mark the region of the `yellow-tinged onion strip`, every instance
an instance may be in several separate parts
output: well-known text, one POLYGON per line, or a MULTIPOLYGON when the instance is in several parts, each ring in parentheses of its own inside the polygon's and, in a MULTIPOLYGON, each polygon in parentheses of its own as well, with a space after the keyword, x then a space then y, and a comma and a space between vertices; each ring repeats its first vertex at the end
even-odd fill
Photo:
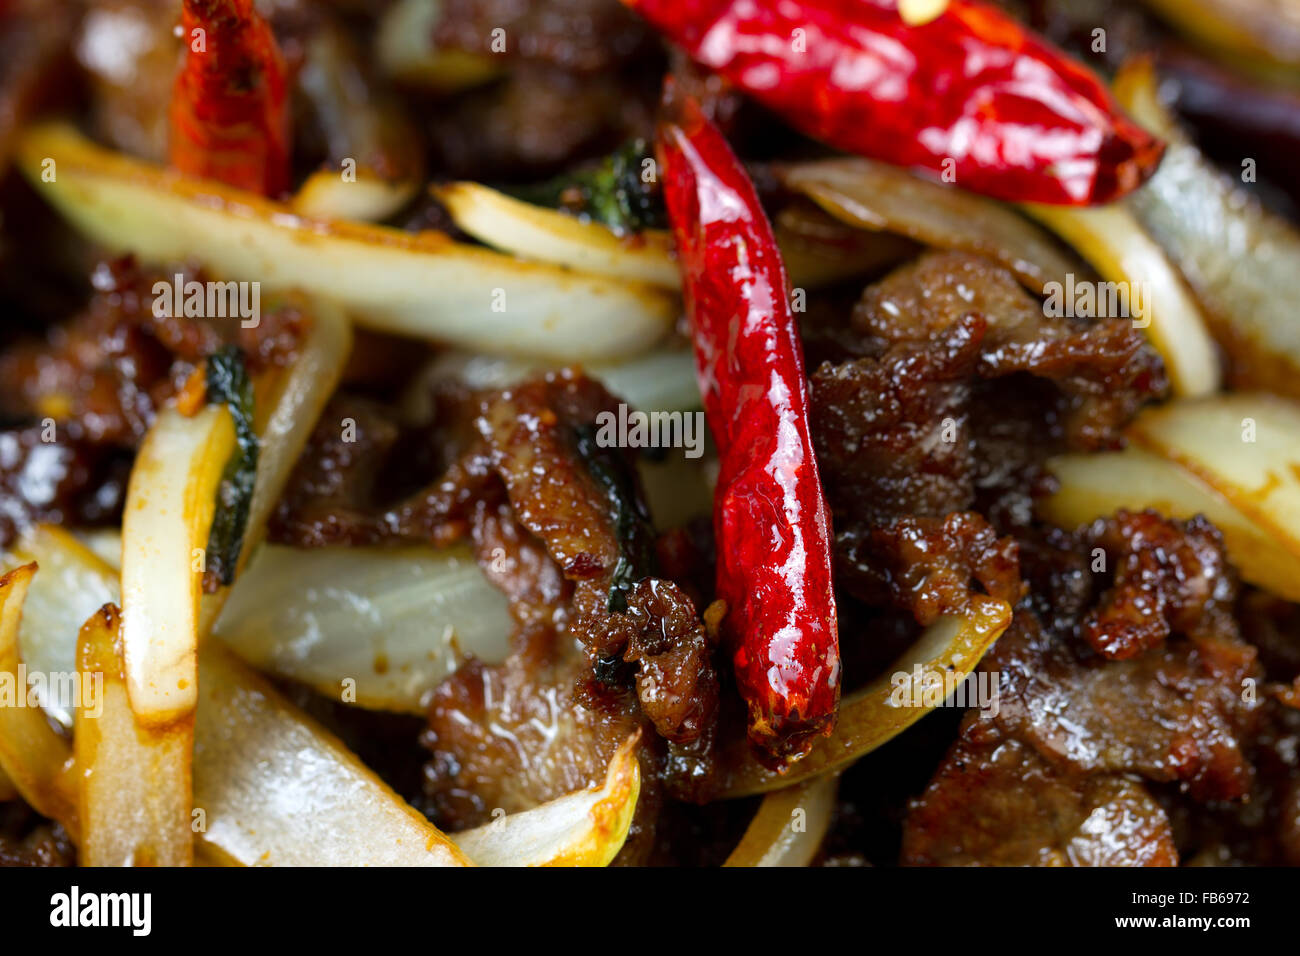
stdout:
POLYGON ((841 769, 890 740, 929 712, 926 706, 894 706, 893 674, 911 674, 915 665, 958 682, 974 669, 982 657, 1011 622, 1013 609, 1006 603, 983 595, 973 595, 965 614, 942 617, 925 630, 916 643, 876 680, 842 699, 835 728, 830 737, 819 739, 808 754, 783 775, 763 767, 742 743, 730 755, 715 797, 737 797, 776 790, 841 769))
POLYGON ((190 418, 171 407, 161 410, 139 450, 131 473, 123 516, 121 579, 126 680, 132 708, 143 724, 162 726, 193 713, 197 699, 195 658, 199 634, 199 601, 205 551, 223 470, 235 446, 235 430, 229 411, 223 406, 208 405, 190 418))
POLYGON ((0 707, 0 767, 13 787, 27 803, 43 815, 61 822, 74 838, 79 831, 74 784, 70 770, 72 753, 69 743, 54 731, 40 706, 27 706, 27 680, 20 680, 27 668, 49 675, 58 672, 39 661, 24 663, 19 650, 19 632, 24 602, 31 580, 37 569, 35 564, 26 564, 11 570, 0 578, 0 680, 8 685, 7 691, 22 697, 0 707))
POLYGON ((862 158, 842 158, 781 166, 777 172, 787 187, 804 194, 837 219, 859 228, 894 233, 933 247, 975 253, 995 260, 1011 271, 1036 295, 1048 282, 1065 282, 1067 274, 1080 272, 1077 261, 1060 251, 1051 236, 1001 203, 949 186, 942 185, 889 165, 862 158))
POLYGON ((807 867, 815 857, 830 827, 835 807, 839 778, 837 773, 827 773, 802 783, 767 794, 738 845, 725 862, 725 867, 807 867))
POLYGON ((1271 531, 1252 520, 1215 489, 1183 467, 1144 449, 1133 446, 1122 451, 1058 456, 1047 463, 1057 480, 1057 490, 1037 502, 1038 513, 1046 520, 1069 530, 1120 510, 1153 509, 1162 514, 1183 519, 1202 513, 1222 532, 1231 562, 1239 569, 1243 579, 1290 601, 1300 601, 1300 555, 1271 531))
POLYGON ((1205 319, 1177 269, 1127 206, 1116 204, 1094 208, 1073 208, 1026 203, 1022 208, 1052 230, 1088 260, 1105 281, 1117 283, 1128 289, 1132 302, 1134 290, 1144 290, 1146 315, 1134 319, 1145 323, 1143 330, 1163 359, 1176 395, 1190 397, 1212 394, 1220 388, 1221 374, 1217 349, 1207 329, 1205 319))
POLYGON ((120 638, 120 612, 110 603, 87 619, 78 639, 78 667, 83 687, 95 689, 77 703, 74 740, 79 816, 82 830, 78 848, 81 866, 189 866, 193 860, 191 821, 191 774, 192 714, 163 728, 140 726, 132 711, 126 688, 120 638))
POLYGON ((288 205, 203 180, 198 180, 97 147, 67 125, 55 123, 26 129, 19 145, 20 166, 36 190, 86 235, 114 251, 129 251, 148 261, 165 262, 192 256, 223 279, 259 281, 265 293, 303 288, 338 302, 357 323, 383 331, 435 340, 483 351, 580 361, 621 358, 647 348, 668 333, 680 309, 675 295, 666 290, 519 259, 455 241, 438 232, 415 233, 349 221, 325 222, 303 218, 288 205), (57 178, 47 182, 41 177, 47 158, 56 162, 57 178))
POLYGON ((450 837, 462 851, 479 866, 510 866, 549 867, 572 866, 599 867, 608 865, 619 852, 627 838, 640 791, 640 774, 637 756, 638 734, 623 743, 611 760, 604 783, 568 794, 529 810, 507 815, 479 828, 454 834, 450 837))
POLYGON ((1271 394, 1231 393, 1195 401, 1172 402, 1143 412, 1130 426, 1129 435, 1147 449, 1183 467, 1220 494, 1250 520, 1273 536, 1290 554, 1300 556, 1300 404, 1271 394))

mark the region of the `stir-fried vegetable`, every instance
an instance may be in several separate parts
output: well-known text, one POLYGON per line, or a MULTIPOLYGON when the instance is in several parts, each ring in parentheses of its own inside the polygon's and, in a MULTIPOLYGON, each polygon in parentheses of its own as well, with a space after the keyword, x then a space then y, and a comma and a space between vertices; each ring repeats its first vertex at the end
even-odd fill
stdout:
POLYGON ((640 791, 640 774, 637 753, 638 736, 632 736, 611 758, 604 784, 577 791, 531 809, 501 817, 481 827, 451 835, 450 839, 478 866, 553 867, 568 866, 601 867, 610 864, 627 839, 640 791))
POLYGON ((426 88, 438 93, 450 93, 483 84, 499 76, 502 69, 496 58, 454 49, 439 49, 433 42, 434 29, 443 11, 443 0, 398 0, 382 14, 378 27, 375 52, 380 66, 386 75, 406 85, 426 88))
POLYGON ((257 668, 308 684, 326 696, 374 709, 423 714, 423 696, 469 655, 489 663, 499 663, 508 652, 512 624, 503 594, 489 583, 466 547, 441 550, 413 547, 396 549, 344 547, 302 550, 269 544, 262 549, 231 594, 213 633, 257 668))
POLYGON ((79 832, 70 745, 49 725, 40 706, 26 706, 27 682, 24 678, 24 665, 45 674, 55 672, 44 668, 42 661, 25 662, 19 651, 19 631, 25 597, 36 568, 35 563, 14 568, 0 578, 0 679, 23 697, 12 706, 0 706, 0 769, 27 803, 45 816, 59 821, 74 835, 79 832))
POLYGON ((1228 356, 1230 380, 1238 387, 1265 388, 1300 398, 1300 324, 1295 319, 1293 302, 1300 293, 1300 235, 1291 224, 1262 207, 1244 184, 1214 168, 1180 132, 1156 96, 1156 77, 1149 61, 1135 62, 1122 71, 1116 82, 1117 94, 1139 120, 1169 139, 1169 151, 1156 176, 1130 198, 1129 204, 1183 273, 1200 301, 1209 327, 1228 356))
POLYGON ((986 256, 1010 270, 1036 295, 1050 281, 1065 283, 1070 273, 1082 274, 1083 265, 1060 249, 1051 236, 1013 211, 997 202, 957 188, 942 185, 886 164, 860 158, 823 160, 780 167, 777 171, 785 185, 810 197, 830 214, 858 228, 893 232, 933 247, 964 251, 986 256))
POLYGON ((1119 452, 1069 455, 1050 460, 1049 468, 1059 482, 1055 492, 1037 503, 1042 517, 1064 528, 1074 528, 1124 509, 1133 511, 1151 508, 1167 516, 1185 519, 1202 513, 1222 532, 1231 560, 1245 580, 1293 601, 1300 601, 1300 555, 1288 549, 1284 541, 1244 514, 1215 489, 1179 465, 1141 449, 1132 447, 1119 452))
POLYGON ((372 773, 335 738, 284 700, 278 692, 219 647, 209 646, 200 658, 200 700, 195 726, 194 755, 194 803, 204 821, 196 836, 218 859, 245 865, 304 866, 461 866, 469 863, 459 849, 372 773))
POLYGON ((808 754, 783 775, 767 768, 744 749, 734 746, 717 787, 717 797, 736 797, 776 790, 843 768, 899 734, 929 712, 928 706, 896 706, 890 701, 895 692, 892 680, 894 673, 911 674, 918 665, 924 673, 937 673, 958 682, 975 669, 981 658, 1011 622, 1012 610, 1004 601, 974 595, 965 614, 941 618, 928 628, 917 642, 889 668, 869 684, 842 699, 836 726, 831 736, 816 741, 808 754))
POLYGON ((127 686, 134 712, 147 724, 161 726, 192 713, 197 700, 195 659, 199 634, 199 599, 209 537, 217 501, 217 489, 236 444, 236 432, 227 408, 210 404, 189 418, 173 407, 162 410, 141 447, 132 471, 123 518, 122 590, 123 600, 123 634, 127 686))
POLYGON ((1218 53, 1241 69, 1282 71, 1293 78, 1300 65, 1300 11, 1288 0, 1142 0, 1146 5, 1158 13, 1173 26, 1211 51, 1218 53))
POLYGON ((812 443, 802 345, 789 298, 788 279, 769 222, 746 173, 719 130, 691 98, 659 130, 659 149, 666 202, 680 260, 704 404, 721 462, 714 512, 717 594, 726 604, 725 627, 740 691, 748 706, 750 739, 776 767, 800 759, 833 725, 841 686, 835 595, 832 588, 830 522, 812 443))
MULTIPOLYGON (((54 525, 40 525, 27 530, 0 561, 5 571, 23 564, 38 563, 41 571, 31 581, 27 590, 24 618, 19 634, 22 659, 45 661, 56 673, 71 674, 76 670, 76 661, 66 636, 77 632, 90 615, 104 605, 118 600, 116 581, 109 587, 98 572, 96 556, 66 531, 54 525), (45 641, 53 641, 53 646, 44 646, 45 641)), ((65 728, 71 729, 73 721, 73 702, 55 694, 46 694, 39 701, 46 714, 65 728)), ((114 535, 111 542, 114 563, 120 561, 120 536, 114 535)))
POLYGON ((287 205, 204 181, 176 177, 163 169, 98 148, 64 124, 27 129, 20 143, 20 165, 39 193, 88 236, 115 251, 133 251, 143 259, 164 262, 193 255, 222 278, 258 281, 266 292, 304 287, 345 307, 358 323, 389 332, 430 338, 482 351, 555 358, 567 362, 619 358, 649 347, 669 330, 678 310, 672 295, 666 291, 518 259, 456 242, 438 232, 411 233, 352 222, 323 223, 301 218, 287 205), (54 160, 58 177, 50 183, 41 180, 44 159, 54 160))
POLYGON ((1300 405, 1270 394, 1232 393, 1197 401, 1177 402, 1150 409, 1135 421, 1129 431, 1136 442, 1190 471, 1271 535, 1293 555, 1300 555, 1300 405))
POLYGON ((500 250, 537 261, 557 263, 595 274, 675 288, 681 283, 671 253, 671 238, 663 230, 647 229, 620 235, 598 220, 586 221, 545 206, 533 204, 475 183, 462 182, 433 187, 433 195, 446 206, 460 228, 476 238, 500 250))
POLYGON ((228 460, 218 491, 222 505, 213 516, 205 557, 206 569, 223 585, 228 586, 233 583, 241 555, 257 471, 259 441, 254 430, 254 408, 253 385, 247 371, 243 356, 238 347, 230 346, 209 357, 206 363, 206 400, 213 405, 224 405, 230 413, 235 432, 236 448, 228 460))
POLYGON ((1161 155, 1161 144, 1126 118, 1114 104, 1105 86, 1079 63, 1072 61, 995 7, 968 0, 948 0, 936 17, 919 24, 901 16, 897 0, 787 0, 775 5, 740 0, 706 0, 685 4, 663 0, 624 0, 703 66, 719 73, 804 133, 842 150, 941 175, 952 173, 963 188, 1008 200, 1081 205, 1109 202, 1133 189, 1152 173, 1161 155))
POLYGON ((98 688, 97 699, 77 707, 74 740, 80 828, 79 862, 88 866, 185 866, 193 861, 191 822, 191 755, 193 714, 163 727, 141 726, 132 710, 125 681, 120 611, 109 603, 86 620, 78 642, 78 671, 84 686, 98 688))
POLYGON ((1095 209, 1072 209, 1058 206, 1028 205, 1023 208, 1071 245, 1107 280, 1127 290, 1130 302, 1144 298, 1146 315, 1133 315, 1134 320, 1144 324, 1144 331, 1163 359, 1175 392, 1183 397, 1213 394, 1220 385, 1219 359, 1202 314, 1178 272, 1153 239, 1147 235, 1132 212, 1121 204, 1095 209))
POLYGON ((838 773, 826 773, 802 783, 767 794, 741 840, 723 866, 729 867, 806 867, 812 862, 831 824, 838 788, 838 773))

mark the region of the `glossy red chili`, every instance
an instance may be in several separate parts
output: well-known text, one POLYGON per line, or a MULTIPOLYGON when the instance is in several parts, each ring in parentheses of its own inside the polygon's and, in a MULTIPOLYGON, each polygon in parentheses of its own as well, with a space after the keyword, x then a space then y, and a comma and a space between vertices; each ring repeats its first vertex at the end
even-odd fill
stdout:
POLYGON ((269 25, 255 10, 252 0, 184 0, 182 21, 186 46, 185 62, 177 78, 170 110, 170 162, 177 170, 269 196, 279 196, 290 187, 290 116, 285 65, 269 25))
POLYGON ((722 136, 691 99, 659 131, 658 146, 665 200, 677 245, 702 394, 721 462, 714 507, 718 595, 727 602, 724 629, 731 643, 738 685, 749 706, 749 738, 778 767, 803 755, 816 736, 831 731, 839 695, 840 679, 836 610, 831 578, 831 529, 810 436, 807 384, 798 329, 789 305, 786 273, 770 226, 745 171, 722 136))
POLYGON ((1109 202, 1140 185, 1157 167, 1164 145, 1123 115, 1102 83, 1092 73, 993 7, 968 0, 950 0, 940 16, 919 26, 905 23, 893 0, 624 0, 700 63, 717 72, 808 135, 842 150, 932 172, 969 190, 1008 200, 1080 205, 1109 202))

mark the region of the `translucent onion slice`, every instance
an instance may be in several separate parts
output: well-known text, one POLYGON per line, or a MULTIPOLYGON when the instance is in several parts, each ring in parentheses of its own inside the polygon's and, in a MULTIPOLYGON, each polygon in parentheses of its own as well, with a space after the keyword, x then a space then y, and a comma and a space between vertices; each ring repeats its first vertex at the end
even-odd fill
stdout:
POLYGON ((1115 83, 1116 95, 1136 119, 1170 144, 1157 174, 1126 201, 1181 270, 1200 302, 1212 332, 1230 359, 1230 379, 1236 387, 1259 388, 1300 397, 1300 322, 1296 321, 1293 304, 1300 295, 1300 234, 1289 222, 1265 209, 1241 182, 1215 168, 1182 134, 1156 96, 1156 76, 1149 61, 1137 61, 1122 70, 1115 83))
POLYGON ((81 837, 78 846, 80 864, 88 866, 188 866, 194 861, 191 822, 191 774, 192 714, 163 728, 141 726, 132 711, 126 687, 120 637, 121 621, 118 609, 110 603, 87 619, 78 639, 78 668, 84 688, 99 688, 94 694, 84 694, 77 708, 74 742, 81 837))
POLYGON ((463 657, 469 655, 496 664, 506 657, 513 625, 503 594, 488 582, 468 548, 377 548, 343 547, 301 550, 278 545, 265 545, 235 585, 213 633, 256 668, 308 684, 327 697, 368 708, 422 714, 425 694, 458 666, 463 657))
POLYGON ((911 673, 917 664, 926 672, 938 672, 959 681, 969 674, 1012 620, 1012 608, 1005 602, 976 594, 965 614, 943 617, 927 628, 916 643, 877 679, 842 700, 833 733, 817 742, 809 754, 782 775, 761 766, 741 740, 722 761, 717 797, 738 797, 781 789, 845 767, 895 737, 930 711, 924 706, 897 707, 891 701, 894 691, 891 679, 896 672, 911 673))
MULTIPOLYGON (((45 661, 59 674, 71 674, 77 670, 73 644, 66 637, 77 633, 89 616, 104 605, 118 600, 117 582, 106 583, 100 571, 97 556, 64 529, 51 525, 40 525, 26 531, 0 561, 6 570, 25 563, 38 562, 41 571, 32 580, 27 592, 23 625, 19 628, 22 659, 45 661)), ((58 694, 45 693, 39 700, 46 714, 67 729, 72 727, 72 701, 60 699, 58 694)), ((115 533, 111 538, 116 560, 120 560, 120 538, 115 533)))
POLYGON ((419 191, 418 183, 385 180, 364 169, 358 169, 355 179, 345 181, 338 170, 322 170, 309 175, 289 201, 291 209, 302 218, 327 222, 334 221, 378 222, 398 211, 419 191))
POLYGON ((1027 203, 1023 208, 1077 250, 1106 281, 1125 284, 1129 288, 1145 288, 1148 313, 1144 332, 1162 356, 1176 395, 1192 397, 1211 394, 1221 387, 1218 353, 1199 308, 1174 265, 1143 228, 1130 208, 1119 204, 1096 208, 1070 208, 1027 203))
POLYGON ((1130 427, 1130 436, 1144 447, 1188 470, 1270 535, 1290 554, 1300 556, 1300 404, 1269 394, 1231 393, 1196 401, 1173 402, 1144 412, 1130 427))
MULTIPOLYGON (((583 364, 582 372, 599 381, 614 395, 628 402, 631 407, 645 411, 682 411, 700 409, 702 405, 692 352, 689 347, 657 349, 621 363, 601 363, 583 364)), ((431 411, 428 384, 439 381, 458 381, 474 389, 509 387, 535 375, 562 367, 562 363, 529 361, 460 351, 446 351, 434 358, 418 377, 410 392, 412 413, 431 411)))
POLYGON ((65 124, 49 124, 26 130, 19 146, 20 165, 37 191, 83 232, 109 249, 134 252, 145 260, 164 262, 191 256, 225 279, 260 281, 265 292, 304 287, 341 304, 357 323, 388 332, 436 340, 488 352, 554 357, 564 361, 611 359, 633 354, 653 344, 671 328, 680 306, 669 291, 513 258, 479 247, 458 243, 438 232, 413 233, 354 222, 322 222, 302 218, 286 205, 203 180, 197 180, 99 148, 65 124), (42 181, 43 161, 54 160, 55 180, 42 181))
POLYGON ((208 644, 200 657, 200 696, 194 738, 194 803, 203 824, 196 835, 210 856, 229 864, 284 866, 469 866, 461 851, 361 763, 338 740, 283 699, 273 687, 216 644, 208 644))
POLYGON ((834 773, 828 773, 796 785, 767 794, 738 845, 725 862, 724 867, 807 867, 815 857, 830 827, 836 803, 839 777, 834 773))
POLYGON ((37 658, 25 664, 19 650, 19 632, 25 598, 36 568, 33 563, 12 569, 0 578, 0 680, 16 698, 0 707, 0 770, 26 802, 44 816, 57 820, 75 837, 79 831, 72 767, 72 750, 68 742, 53 730, 39 706, 26 706, 27 682, 23 677, 27 668, 48 675, 60 673, 37 658))
MULTIPOLYGON (((199 654, 201 689, 194 733, 194 806, 203 813, 186 818, 199 842, 198 857, 209 863, 294 865, 429 864, 466 861, 444 837, 362 765, 345 747, 212 641, 199 654)), ((76 777, 73 760, 60 775, 60 763, 71 750, 43 719, 24 732, 9 734, 4 722, 22 711, 0 707, 0 762, 4 767, 10 741, 20 745, 26 753, 47 745, 63 750, 34 764, 40 769, 38 795, 54 787, 71 814, 68 821, 59 816, 55 800, 32 805, 67 824, 75 835, 76 777)), ((33 645, 49 658, 32 658, 28 666, 48 672, 75 658, 76 631, 63 631, 61 619, 44 613, 30 615, 28 625, 46 632, 33 645)), ((50 535, 40 560, 85 563, 84 574, 99 576, 98 589, 116 595, 117 581, 113 568, 85 549, 63 556, 53 554, 67 539, 50 535)), ((0 666, 4 666, 4 614, 0 604, 0 666)))
POLYGON ((1139 448, 1088 455, 1067 455, 1050 460, 1048 467, 1058 480, 1058 490, 1036 503, 1041 517, 1065 529, 1076 528, 1119 509, 1138 510, 1150 508, 1170 517, 1187 518, 1202 513, 1223 533, 1229 556, 1245 580, 1291 601, 1300 601, 1300 556, 1290 551, 1275 535, 1249 518, 1212 487, 1178 465, 1139 448))
POLYGON ((191 418, 170 407, 160 412, 140 448, 131 474, 123 516, 123 550, 121 576, 126 684, 134 712, 145 725, 163 726, 191 714, 197 701, 195 658, 199 634, 199 605, 203 560, 223 470, 235 446, 235 432, 229 411, 223 406, 206 406, 191 418))
POLYGON ((603 785, 576 791, 527 811, 506 815, 482 827, 450 835, 450 839, 478 866, 557 867, 604 867, 614 859, 626 841, 640 792, 640 772, 636 751, 639 735, 632 736, 619 748, 610 762, 603 785))
POLYGON ((859 228, 895 233, 933 247, 971 252, 993 259, 1011 271, 1037 295, 1049 281, 1065 282, 1066 274, 1082 272, 1078 263, 1059 249, 1052 237, 999 202, 919 177, 897 167, 861 158, 842 158, 782 166, 777 171, 786 186, 807 196, 836 218, 859 228))
POLYGON ((492 247, 533 260, 566 265, 582 271, 673 288, 680 288, 680 275, 673 255, 671 234, 660 230, 648 230, 622 238, 600 223, 585 222, 572 215, 522 201, 474 182, 457 182, 431 188, 433 195, 445 206, 461 229, 492 247))

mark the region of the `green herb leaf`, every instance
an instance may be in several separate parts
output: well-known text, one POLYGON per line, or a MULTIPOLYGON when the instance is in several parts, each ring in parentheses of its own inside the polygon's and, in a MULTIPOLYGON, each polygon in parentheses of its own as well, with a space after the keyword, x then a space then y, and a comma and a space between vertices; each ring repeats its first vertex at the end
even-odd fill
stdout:
POLYGON ((591 168, 563 175, 540 184, 508 189, 515 197, 534 204, 557 208, 577 216, 601 223, 620 235, 665 226, 666 214, 656 182, 645 182, 642 175, 644 164, 651 154, 645 139, 632 139, 591 168))
POLYGON ((254 392, 242 351, 231 344, 208 357, 206 372, 206 396, 209 403, 226 404, 234 422, 237 446, 226 466, 218 492, 216 509, 208 541, 206 565, 208 574, 227 587, 233 583, 246 531, 256 474, 259 451, 259 440, 254 430, 254 392))

